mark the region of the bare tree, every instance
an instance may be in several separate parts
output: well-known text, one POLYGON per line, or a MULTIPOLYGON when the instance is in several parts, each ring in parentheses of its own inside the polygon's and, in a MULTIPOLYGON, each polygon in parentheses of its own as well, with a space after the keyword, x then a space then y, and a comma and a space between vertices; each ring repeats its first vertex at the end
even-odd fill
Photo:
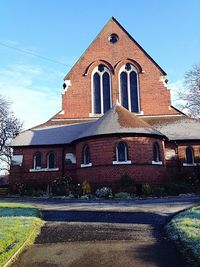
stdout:
POLYGON ((186 72, 185 77, 184 83, 185 87, 185 92, 181 92, 179 93, 179 97, 181 101, 180 108, 189 115, 193 117, 200 117, 200 64, 196 64, 198 65, 194 65, 190 71, 186 72))
POLYGON ((21 123, 14 115, 10 108, 11 102, 9 101, 4 97, 0 95, 0 170, 7 171, 9 170, 11 162, 12 151, 9 145, 13 138, 17 137, 16 136, 22 128, 22 124, 21 123))

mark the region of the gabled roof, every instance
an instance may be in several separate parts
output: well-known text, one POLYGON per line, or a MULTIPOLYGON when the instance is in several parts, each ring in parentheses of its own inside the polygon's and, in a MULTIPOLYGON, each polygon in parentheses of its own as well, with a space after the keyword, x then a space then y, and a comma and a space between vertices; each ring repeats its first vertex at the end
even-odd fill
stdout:
POLYGON ((163 75, 167 75, 167 74, 154 60, 144 49, 127 31, 125 29, 118 21, 115 17, 112 16, 105 25, 102 29, 94 39, 88 47, 82 54, 73 66, 69 71, 64 78, 65 81, 67 79, 69 74, 72 70, 74 67, 84 55, 86 52, 90 47, 96 39, 107 26, 111 21, 112 21, 131 39, 138 47, 152 62, 161 72, 163 75))
POLYGON ((127 32, 123 26, 119 23, 117 19, 112 16, 110 20, 112 20, 124 31, 133 42, 137 45, 150 60, 158 67, 163 74, 163 75, 167 75, 167 74, 154 60, 144 49, 131 35, 127 32))

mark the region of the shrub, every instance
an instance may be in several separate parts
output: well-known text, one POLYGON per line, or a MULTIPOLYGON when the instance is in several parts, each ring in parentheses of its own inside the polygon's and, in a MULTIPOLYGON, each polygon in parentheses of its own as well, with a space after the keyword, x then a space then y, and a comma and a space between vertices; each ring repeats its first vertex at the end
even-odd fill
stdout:
POLYGON ((149 184, 145 183, 147 184, 142 184, 142 195, 146 196, 146 197, 151 195, 152 194, 152 190, 149 184))
POLYGON ((170 182, 172 183, 167 183, 164 185, 165 191, 165 192, 167 195, 171 195, 173 196, 181 194, 190 193, 194 192, 194 189, 190 184, 186 183, 174 182, 170 182))
POLYGON ((157 186, 156 186, 153 191, 153 195, 157 197, 166 196, 165 187, 161 185, 157 186))
POLYGON ((115 194, 115 198, 120 199, 130 199, 131 198, 130 193, 124 192, 120 192, 115 194))
POLYGON ((68 176, 66 177, 60 177, 56 179, 52 182, 52 194, 56 196, 69 195, 73 190, 72 178, 68 176))
POLYGON ((84 180, 82 184, 83 195, 91 194, 91 188, 89 182, 86 180, 84 180))
POLYGON ((19 196, 23 196, 25 192, 25 184, 23 183, 16 183, 17 193, 18 193, 21 195, 19 196))
POLYGON ((101 198, 107 198, 105 199, 112 198, 112 196, 113 198, 112 189, 108 187, 104 187, 100 189, 97 189, 95 193, 96 197, 101 198))

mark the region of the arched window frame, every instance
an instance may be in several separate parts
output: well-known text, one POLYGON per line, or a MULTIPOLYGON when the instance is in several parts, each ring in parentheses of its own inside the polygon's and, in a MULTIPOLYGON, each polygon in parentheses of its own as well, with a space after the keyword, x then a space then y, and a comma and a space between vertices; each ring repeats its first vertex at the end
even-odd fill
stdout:
POLYGON ((55 169, 55 153, 53 152, 49 152, 47 156, 47 169, 55 169), (53 167, 50 166, 50 157, 52 154, 54 158, 53 159, 53 167))
POLYGON ((153 144, 152 151, 153 157, 152 164, 157 165, 162 165, 161 157, 161 153, 159 144, 156 142, 154 143, 153 144))
POLYGON ((127 78, 128 95, 128 109, 131 113, 132 112, 131 109, 132 105, 131 104, 131 100, 130 83, 130 74, 133 70, 136 74, 137 80, 137 95, 138 111, 137 113, 141 113, 140 101, 140 97, 139 82, 138 72, 136 68, 131 63, 127 63, 120 68, 118 76, 119 92, 119 101, 122 106, 121 86, 121 82, 120 77, 122 72, 126 72, 127 74, 128 80, 127 78), (128 70, 126 68, 127 64, 129 64, 131 68, 132 69, 128 70))
POLYGON ((110 109, 112 106, 112 89, 111 78, 111 74, 109 70, 105 65, 101 64, 97 66, 93 69, 91 76, 92 94, 91 93, 92 105, 92 113, 89 115, 95 116, 93 115, 98 115, 100 116, 104 114, 104 103, 103 86, 103 75, 104 73, 108 73, 109 77, 110 87, 110 109), (94 82, 93 78, 95 73, 98 73, 100 77, 100 101, 101 113, 95 113, 94 106, 94 82), (102 72, 99 70, 99 66, 101 65, 105 68, 104 69, 102 72))
POLYGON ((115 147, 115 156, 116 160, 114 161, 113 162, 114 165, 121 164, 131 164, 131 160, 128 160, 128 147, 126 143, 122 141, 121 141, 117 143, 115 147), (122 145, 124 146, 124 158, 123 162, 121 159, 120 161, 119 152, 119 146, 122 145))
POLYGON ((42 156, 40 152, 36 152, 34 155, 34 163, 33 167, 36 171, 37 170, 42 168, 42 156), (37 163, 38 159, 36 158, 40 157, 39 162, 40 160, 40 164, 37 163))
POLYGON ((183 166, 196 166, 194 154, 194 149, 192 147, 188 146, 187 148, 186 146, 185 153, 185 163, 183 163, 183 166), (188 159, 188 151, 190 151, 189 153, 191 153, 191 157, 192 161, 190 163, 189 157, 188 159))
POLYGON ((28 170, 30 171, 28 172, 39 172, 54 171, 58 171, 59 169, 60 168, 55 168, 55 157, 55 153, 51 152, 50 151, 48 155, 47 153, 46 161, 47 159, 47 165, 46 167, 42 167, 42 153, 38 151, 34 154, 33 159, 33 168, 28 170), (48 158, 50 153, 53 153, 54 155, 54 168, 49 168, 48 158), (41 164, 37 164, 37 157, 41 157, 39 159, 39 163, 41 164))
POLYGON ((87 144, 83 146, 82 153, 82 162, 81 167, 90 167, 92 166, 91 159, 90 149, 88 145, 87 144), (86 154, 87 152, 88 154, 88 155, 86 154), (89 160, 86 159, 89 158, 89 160))

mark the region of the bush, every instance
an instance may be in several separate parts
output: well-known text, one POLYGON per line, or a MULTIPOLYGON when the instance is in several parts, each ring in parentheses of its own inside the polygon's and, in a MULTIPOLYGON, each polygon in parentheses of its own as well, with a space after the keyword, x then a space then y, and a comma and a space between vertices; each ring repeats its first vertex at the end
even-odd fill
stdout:
POLYGON ((194 192, 195 190, 190 184, 186 183, 174 182, 170 182, 172 183, 167 183, 164 185, 165 191, 165 192, 167 195, 171 195, 173 196, 181 194, 190 193, 194 192))
POLYGON ((120 199, 130 199, 131 198, 130 193, 124 192, 120 192, 115 194, 115 198, 120 199))
POLYGON ((86 180, 84 180, 82 184, 83 195, 91 194, 91 188, 89 182, 86 180))
POLYGON ((149 184, 145 183, 147 184, 142 184, 142 195, 148 197, 146 196, 150 196, 152 194, 152 190, 149 184))
POLYGON ((107 198, 105 199, 112 198, 112 196, 113 198, 112 189, 108 187, 104 187, 100 189, 97 189, 95 193, 96 197, 101 198, 107 198))
POLYGON ((153 195, 157 197, 166 196, 167 195, 165 191, 165 187, 161 185, 157 186, 156 186, 153 191, 153 195))
POLYGON ((76 189, 72 182, 72 178, 68 176, 64 177, 60 177, 56 179, 52 182, 52 194, 55 196, 59 196, 68 195, 75 192, 72 192, 76 189))

